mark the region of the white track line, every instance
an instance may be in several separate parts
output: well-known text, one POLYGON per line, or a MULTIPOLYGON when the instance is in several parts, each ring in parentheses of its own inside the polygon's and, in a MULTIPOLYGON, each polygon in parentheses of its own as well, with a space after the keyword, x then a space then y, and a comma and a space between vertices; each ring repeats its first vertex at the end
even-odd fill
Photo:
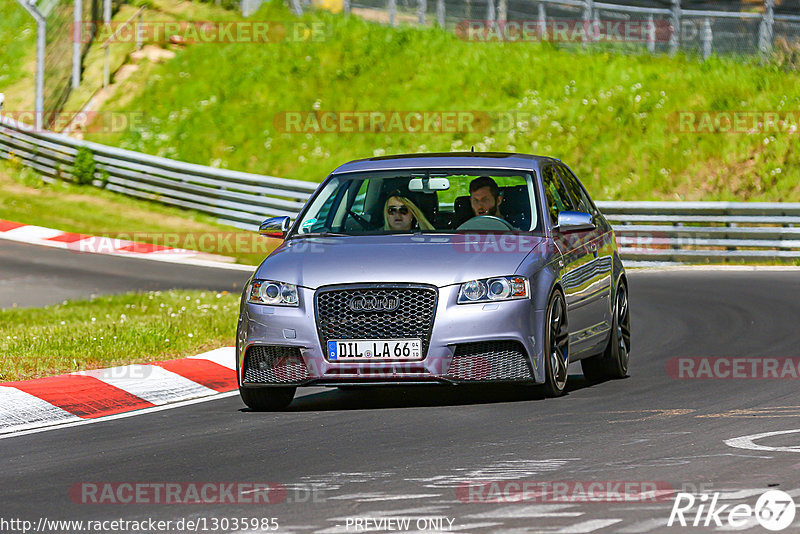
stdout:
POLYGON ((636 274, 645 273, 676 272, 713 272, 717 271, 740 272, 771 271, 776 272, 800 272, 800 266, 793 266, 767 265, 763 266, 755 265, 683 265, 679 266, 643 267, 632 268, 627 272, 636 274))

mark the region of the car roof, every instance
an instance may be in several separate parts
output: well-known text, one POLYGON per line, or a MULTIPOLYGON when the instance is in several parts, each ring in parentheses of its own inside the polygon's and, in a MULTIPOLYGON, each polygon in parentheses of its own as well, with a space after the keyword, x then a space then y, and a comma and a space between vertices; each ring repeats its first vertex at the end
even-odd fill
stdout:
POLYGON ((515 153, 489 152, 451 152, 445 153, 407 154, 376 157, 348 162, 335 169, 332 174, 337 174, 364 171, 431 168, 454 168, 469 167, 526 170, 535 169, 543 162, 554 162, 559 160, 549 157, 515 153))

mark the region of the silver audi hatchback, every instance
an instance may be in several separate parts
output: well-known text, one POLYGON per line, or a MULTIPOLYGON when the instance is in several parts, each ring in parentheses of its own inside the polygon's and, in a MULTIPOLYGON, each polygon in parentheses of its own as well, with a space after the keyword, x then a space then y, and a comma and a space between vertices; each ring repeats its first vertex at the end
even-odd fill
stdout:
POLYGON ((236 345, 238 383, 243 402, 253 410, 285 409, 299 386, 334 386, 495 383, 541 385, 548 396, 560 396, 566 389, 569 362, 580 360, 587 380, 625 377, 629 367, 630 323, 626 277, 611 228, 573 172, 556 158, 504 153, 444 153, 370 158, 343 164, 324 180, 293 223, 287 216, 268 219, 261 225, 260 234, 284 240, 261 264, 246 285, 241 302, 236 345))

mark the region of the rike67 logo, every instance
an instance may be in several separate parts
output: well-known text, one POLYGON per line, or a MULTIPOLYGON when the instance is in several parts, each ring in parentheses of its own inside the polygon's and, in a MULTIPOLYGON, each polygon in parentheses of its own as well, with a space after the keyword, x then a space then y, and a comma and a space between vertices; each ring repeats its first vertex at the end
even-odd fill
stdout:
POLYGON ((754 506, 746 503, 733 503, 719 504, 721 493, 695 495, 681 492, 677 494, 666 526, 679 525, 683 527, 725 527, 725 529, 739 529, 748 528, 758 525, 770 531, 781 531, 790 526, 795 518, 796 511, 794 501, 788 493, 778 490, 769 490, 759 496, 754 506))

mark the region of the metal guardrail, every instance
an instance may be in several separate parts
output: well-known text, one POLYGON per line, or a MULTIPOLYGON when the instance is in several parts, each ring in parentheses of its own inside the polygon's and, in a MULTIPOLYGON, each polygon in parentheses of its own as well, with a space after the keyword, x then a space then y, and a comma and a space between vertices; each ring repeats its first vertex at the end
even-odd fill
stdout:
POLYGON ((253 174, 187 163, 75 139, 57 133, 36 131, 34 127, 0 116, 0 157, 8 158, 15 157, 44 176, 47 181, 57 178, 75 180, 75 157, 81 148, 90 150, 96 163, 93 184, 123 194, 199 211, 216 217, 227 224, 248 229, 256 228, 267 217, 285 215, 294 216, 317 187, 316 183, 253 174))
MULTIPOLYGON (((79 140, 49 132, 38 132, 27 125, 0 116, 0 157, 17 158, 43 175, 48 182, 56 178, 74 180, 75 158, 81 147, 92 152, 96 165, 93 184, 123 194, 207 213, 228 224, 246 229, 255 229, 264 218, 283 215, 295 216, 318 184, 196 165, 79 140)), ((694 202, 605 202, 597 203, 615 229, 623 258, 629 262, 690 262, 719 261, 724 259, 743 260, 800 259, 800 203, 694 202)))
POLYGON ((720 202, 597 202, 598 206, 614 226, 622 257, 629 261, 660 262, 716 262, 724 259, 737 261, 781 259, 790 260, 800 258, 800 203, 720 202))

